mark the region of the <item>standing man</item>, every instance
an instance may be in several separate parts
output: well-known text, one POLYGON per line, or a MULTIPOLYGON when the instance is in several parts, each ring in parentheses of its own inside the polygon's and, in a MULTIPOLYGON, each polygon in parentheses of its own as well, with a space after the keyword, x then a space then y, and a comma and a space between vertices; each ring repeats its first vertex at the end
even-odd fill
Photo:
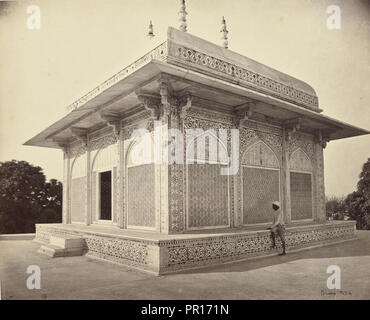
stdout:
POLYGON ((286 253, 285 232, 285 228, 284 224, 283 215, 280 208, 280 202, 276 201, 272 203, 273 210, 273 223, 269 229, 271 229, 271 235, 273 246, 274 247, 276 247, 276 236, 277 234, 280 238, 282 243, 283 252, 278 255, 285 255, 286 253))

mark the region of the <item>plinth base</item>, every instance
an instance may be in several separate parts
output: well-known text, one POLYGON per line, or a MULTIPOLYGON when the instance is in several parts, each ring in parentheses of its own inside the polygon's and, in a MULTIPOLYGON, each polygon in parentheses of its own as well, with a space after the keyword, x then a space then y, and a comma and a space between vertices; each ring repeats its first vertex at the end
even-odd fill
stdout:
MULTIPOLYGON (((174 235, 166 235, 149 232, 144 232, 94 225, 89 226, 70 224, 37 224, 36 229, 36 236, 35 240, 45 245, 49 245, 53 237, 77 237, 82 239, 83 252, 89 257, 121 264, 158 275, 177 272, 183 270, 220 264, 226 262, 247 259, 253 257, 275 254, 279 251, 280 241, 277 242, 277 249, 272 247, 269 230, 247 229, 249 228, 212 231, 207 230, 202 233, 190 233, 174 235)), ((355 238, 355 221, 332 221, 322 224, 312 223, 308 224, 287 226, 286 233, 287 252, 307 247, 329 244, 355 238)))

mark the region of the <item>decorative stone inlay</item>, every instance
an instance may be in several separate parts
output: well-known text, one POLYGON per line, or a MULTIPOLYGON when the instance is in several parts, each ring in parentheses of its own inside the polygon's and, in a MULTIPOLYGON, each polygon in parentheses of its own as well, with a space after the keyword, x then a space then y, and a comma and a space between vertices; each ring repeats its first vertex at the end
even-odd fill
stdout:
POLYGON ((143 265, 147 264, 147 257, 148 253, 147 249, 147 245, 139 242, 116 238, 110 238, 99 236, 90 236, 85 238, 86 243, 88 250, 88 254, 91 255, 96 256, 103 259, 107 259, 109 256, 109 260, 113 260, 119 262, 124 262, 121 260, 126 260, 131 261, 135 263, 143 265))
POLYGON ((220 129, 226 129, 230 128, 231 124, 207 120, 205 119, 198 118, 191 116, 187 116, 184 121, 184 128, 187 129, 195 129, 199 128, 204 130, 213 129, 217 130, 220 129))
POLYGON ((290 170, 301 171, 308 172, 312 172, 312 164, 310 159, 309 158, 303 150, 299 148, 294 151, 291 156, 289 164, 290 164, 290 170))
POLYGON ((233 117, 232 115, 222 114, 221 113, 204 110, 194 107, 192 107, 192 108, 188 110, 187 115, 189 117, 201 119, 209 121, 223 123, 225 128, 226 127, 231 127, 233 123, 233 117))
POLYGON ((268 92, 271 95, 287 101, 313 109, 318 109, 318 98, 301 90, 292 87, 270 78, 247 69, 200 52, 178 45, 174 45, 175 57, 190 63, 196 65, 224 74, 243 82, 258 91, 268 92))
MULTIPOLYGON (((194 234, 184 239, 175 238, 167 240, 154 240, 146 235, 139 238, 132 239, 117 237, 112 235, 95 233, 92 226, 84 230, 75 230, 53 224, 36 224, 36 240, 48 244, 51 235, 62 236, 77 236, 85 238, 85 250, 89 256, 130 266, 143 270, 149 270, 160 274, 178 271, 184 269, 218 264, 227 261, 237 260, 260 255, 276 253, 276 250, 272 248, 270 233, 264 230, 253 232, 243 231, 204 237, 200 235, 198 236, 194 234)), ((325 244, 354 238, 355 221, 349 221, 342 222, 287 228, 286 237, 287 248, 290 250, 320 244, 325 244)), ((281 246, 279 239, 276 245, 281 246)))
POLYGON ((95 139, 91 141, 89 146, 91 151, 96 150, 102 149, 108 147, 108 146, 116 143, 117 141, 117 136, 112 132, 108 134, 95 139))
POLYGON ((250 147, 248 149, 243 155, 242 161, 242 165, 257 166, 261 167, 274 168, 279 168, 280 166, 279 162, 275 154, 270 147, 261 141, 254 144, 250 147))
POLYGON ((264 132, 253 129, 242 127, 240 131, 240 149, 241 155, 252 145, 258 141, 261 140, 267 144, 276 154, 280 164, 282 157, 282 136, 271 133, 264 132))
POLYGON ((314 146, 313 137, 303 134, 299 132, 296 132, 292 134, 288 140, 288 144, 289 156, 291 156, 294 151, 299 148, 300 148, 306 152, 310 159, 314 159, 314 146))
POLYGON ((178 164, 173 164, 169 166, 170 186, 169 190, 170 194, 169 205, 171 214, 170 217, 170 230, 174 232, 180 232, 184 231, 185 226, 184 205, 183 196, 184 198, 184 165, 178 164))
MULTIPOLYGON (((194 239, 173 241, 169 246, 168 253, 168 269, 175 268, 182 268, 185 266, 200 266, 215 264, 217 260, 219 262, 243 258, 243 257, 276 252, 273 248, 269 232, 257 232, 259 233, 233 234, 225 236, 214 237, 202 239, 194 239)), ((304 230, 300 229, 296 230, 292 229, 287 229, 286 238, 287 248, 296 248, 311 245, 325 241, 339 239, 347 239, 353 237, 354 233, 354 228, 352 224, 339 226, 327 225, 308 227, 304 230)))

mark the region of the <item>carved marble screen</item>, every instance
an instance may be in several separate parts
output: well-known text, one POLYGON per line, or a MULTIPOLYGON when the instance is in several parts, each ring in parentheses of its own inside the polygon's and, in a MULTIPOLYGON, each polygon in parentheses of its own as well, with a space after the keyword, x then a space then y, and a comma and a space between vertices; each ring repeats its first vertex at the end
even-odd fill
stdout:
POLYGON ((150 152, 141 159, 142 152, 152 149, 153 152, 152 144, 153 142, 150 136, 147 136, 138 138, 129 150, 126 161, 127 167, 126 173, 127 217, 127 226, 130 228, 147 229, 154 230, 156 226, 155 201, 155 167, 153 153, 149 151, 150 152))
POLYGON ((216 227, 227 226, 229 225, 228 190, 228 176, 220 174, 221 165, 205 163, 206 164, 189 164, 187 168, 188 174, 188 228, 192 229, 208 227, 216 227))
POLYGON ((312 219, 313 202, 312 193, 312 166, 311 161, 305 152, 300 149, 298 149, 292 153, 290 160, 290 179, 291 201, 291 220, 297 220, 312 219))
POLYGON ((243 224, 249 224, 266 223, 271 222, 272 202, 280 200, 280 177, 279 162, 274 152, 264 143, 261 141, 256 143, 246 150, 242 158, 242 202, 243 224))
POLYGON ((227 153, 227 148, 218 138, 216 133, 211 130, 208 130, 201 134, 194 136, 193 140, 187 145, 187 160, 191 162, 187 164, 187 229, 197 229, 227 227, 230 225, 229 218, 229 176, 221 173, 221 168, 225 165, 217 159, 211 158, 218 154, 221 154, 220 159, 227 153))

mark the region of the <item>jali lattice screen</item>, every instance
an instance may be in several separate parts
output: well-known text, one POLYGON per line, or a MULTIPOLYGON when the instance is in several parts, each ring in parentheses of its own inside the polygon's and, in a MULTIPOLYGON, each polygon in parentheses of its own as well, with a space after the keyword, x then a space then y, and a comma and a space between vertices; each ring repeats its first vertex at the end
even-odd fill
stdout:
POLYGON ((127 172, 128 186, 128 225, 142 227, 151 228, 155 228, 155 175, 154 171, 155 169, 154 164, 147 164, 138 166, 129 167, 127 172))
POLYGON ((305 173, 291 172, 290 175, 291 201, 291 220, 312 219, 312 193, 311 174, 305 173))
POLYGON ((243 224, 250 224, 272 222, 272 201, 279 201, 279 170, 247 167, 243 167, 243 224))
POLYGON ((220 174, 221 164, 189 164, 187 168, 188 172, 188 227, 192 228, 228 226, 229 222, 229 216, 228 212, 229 208, 228 185, 228 176, 220 174))

